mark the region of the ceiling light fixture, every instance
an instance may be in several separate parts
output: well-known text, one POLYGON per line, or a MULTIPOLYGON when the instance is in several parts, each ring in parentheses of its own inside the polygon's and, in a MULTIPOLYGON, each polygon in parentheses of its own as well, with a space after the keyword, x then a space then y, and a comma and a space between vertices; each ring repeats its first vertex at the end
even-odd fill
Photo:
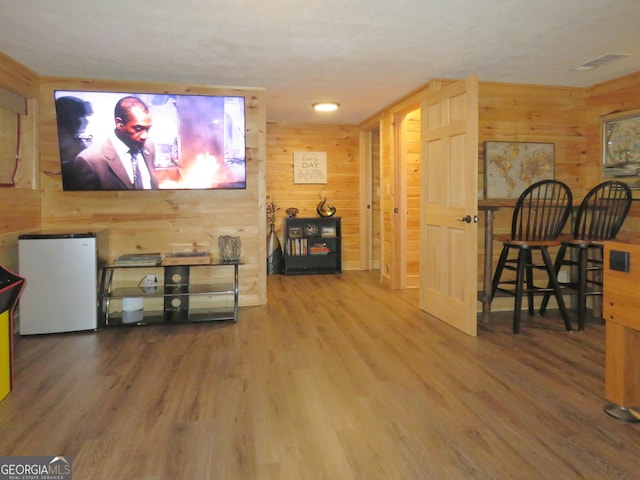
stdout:
POLYGON ((340 105, 339 103, 335 102, 320 102, 312 104, 313 109, 317 111, 326 112, 334 111, 338 109, 340 105))

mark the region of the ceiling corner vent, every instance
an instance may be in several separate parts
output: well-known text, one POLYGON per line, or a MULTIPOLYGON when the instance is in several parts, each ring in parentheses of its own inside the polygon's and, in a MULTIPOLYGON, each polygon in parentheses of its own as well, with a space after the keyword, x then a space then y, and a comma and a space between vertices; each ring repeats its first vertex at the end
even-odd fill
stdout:
POLYGON ((582 64, 573 67, 569 70, 578 71, 587 71, 592 70, 602 65, 609 63, 618 59, 622 57, 630 56, 630 54, 622 53, 615 54, 609 53, 601 56, 582 64))

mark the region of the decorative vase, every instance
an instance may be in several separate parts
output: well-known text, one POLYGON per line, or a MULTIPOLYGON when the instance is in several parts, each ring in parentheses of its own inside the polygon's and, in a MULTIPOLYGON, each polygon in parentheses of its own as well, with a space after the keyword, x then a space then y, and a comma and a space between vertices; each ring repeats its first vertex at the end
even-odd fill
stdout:
POLYGON ((324 196, 322 201, 318 203, 317 208, 317 213, 322 217, 329 217, 333 216, 336 212, 336 208, 334 206, 330 205, 327 204, 327 198, 325 197, 324 196))
POLYGON ((241 242, 240 237, 236 236, 223 235, 218 238, 219 255, 222 263, 235 263, 240 261, 241 251, 241 242))
POLYGON ((283 254, 279 240, 274 229, 274 224, 270 224, 271 229, 267 237, 267 274, 280 274, 283 270, 283 254))

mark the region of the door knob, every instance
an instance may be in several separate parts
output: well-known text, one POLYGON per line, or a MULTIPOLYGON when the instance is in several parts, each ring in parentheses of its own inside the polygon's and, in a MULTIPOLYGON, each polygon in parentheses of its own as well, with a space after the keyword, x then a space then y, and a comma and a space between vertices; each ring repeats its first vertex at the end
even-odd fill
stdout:
POLYGON ((461 222, 472 223, 477 223, 478 221, 478 217, 479 216, 475 215, 472 217, 471 215, 467 215, 463 217, 457 220, 461 222))

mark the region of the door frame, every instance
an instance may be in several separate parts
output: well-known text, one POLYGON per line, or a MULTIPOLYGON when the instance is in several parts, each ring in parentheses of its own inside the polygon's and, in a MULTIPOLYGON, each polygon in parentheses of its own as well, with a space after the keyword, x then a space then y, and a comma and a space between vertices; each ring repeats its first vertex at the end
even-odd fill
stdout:
MULTIPOLYGON (((378 116, 366 124, 360 126, 359 140, 360 150, 359 154, 360 162, 360 209, 361 213, 359 225, 360 231, 360 270, 372 270, 373 244, 372 240, 373 232, 373 206, 374 200, 373 189, 377 186, 373 186, 373 155, 371 138, 373 130, 378 129, 379 133, 379 158, 382 159, 382 136, 383 124, 382 117, 378 116)), ((379 258, 382 266, 383 251, 382 247, 384 235, 384 230, 381 226, 380 239, 380 247, 379 258)), ((382 204, 380 205, 380 217, 382 217, 382 204)), ((382 191, 382 185, 377 185, 378 190, 382 191)), ((382 164, 379 160, 379 169, 382 170, 382 164)), ((377 178, 382 178, 380 170, 377 178)), ((382 226, 382 218, 377 222, 382 226)), ((380 203, 382 203, 382 196, 380 196, 380 203)))

